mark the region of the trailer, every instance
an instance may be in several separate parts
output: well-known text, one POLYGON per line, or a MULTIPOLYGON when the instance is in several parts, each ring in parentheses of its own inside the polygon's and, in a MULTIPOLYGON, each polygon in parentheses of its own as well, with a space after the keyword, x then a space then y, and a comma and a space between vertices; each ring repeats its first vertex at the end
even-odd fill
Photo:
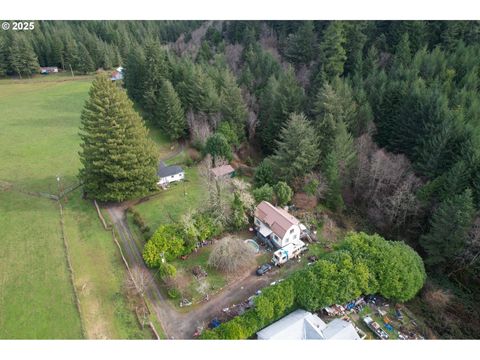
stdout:
POLYGON ((300 240, 296 240, 274 252, 272 259, 272 263, 276 266, 284 265, 288 260, 293 259, 297 257, 302 253, 307 250, 307 248, 304 242, 300 240))
POLYGON ((370 316, 366 316, 363 320, 369 329, 373 331, 380 339, 385 340, 389 339, 389 335, 382 329, 378 323, 373 320, 370 316))

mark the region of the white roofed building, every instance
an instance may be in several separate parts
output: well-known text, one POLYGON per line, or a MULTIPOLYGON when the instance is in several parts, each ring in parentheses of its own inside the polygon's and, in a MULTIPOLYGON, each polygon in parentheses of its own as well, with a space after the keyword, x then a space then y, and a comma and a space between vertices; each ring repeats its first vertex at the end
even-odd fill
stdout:
POLYGON ((361 340, 355 328, 350 322, 340 319, 335 319, 327 324, 316 315, 302 309, 298 309, 281 319, 267 327, 257 333, 257 339, 262 340, 361 340))

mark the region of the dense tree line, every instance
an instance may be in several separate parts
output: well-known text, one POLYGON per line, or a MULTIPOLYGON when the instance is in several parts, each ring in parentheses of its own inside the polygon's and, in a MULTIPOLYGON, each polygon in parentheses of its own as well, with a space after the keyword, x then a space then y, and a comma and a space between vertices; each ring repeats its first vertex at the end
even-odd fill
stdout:
POLYGON ((68 71, 72 69, 81 73, 88 73, 100 68, 109 69, 123 64, 127 58, 130 50, 150 39, 163 43, 173 42, 183 33, 188 33, 200 23, 199 21, 35 21, 35 30, 26 32, 0 32, 0 75, 6 74, 29 75, 38 71, 38 66, 55 66, 68 71))

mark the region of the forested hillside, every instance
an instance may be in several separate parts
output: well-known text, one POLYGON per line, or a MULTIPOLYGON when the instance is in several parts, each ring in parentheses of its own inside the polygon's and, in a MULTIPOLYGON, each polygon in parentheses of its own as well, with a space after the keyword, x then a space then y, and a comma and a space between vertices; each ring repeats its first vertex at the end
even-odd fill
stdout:
POLYGON ((254 149, 262 155, 255 174, 255 186, 265 193, 281 179, 296 191, 307 191, 316 196, 330 211, 347 216, 360 215, 365 221, 359 227, 367 227, 392 240, 405 240, 423 256, 430 278, 423 295, 413 301, 412 307, 422 314, 440 337, 472 338, 480 336, 480 320, 477 309, 480 290, 480 233, 478 212, 480 205, 480 21, 364 21, 166 22, 58 22, 44 21, 31 33, 0 33, 0 71, 5 75, 32 75, 39 66, 57 66, 83 74, 120 65, 125 68, 124 86, 144 117, 167 133, 172 140, 188 140, 202 152, 227 158, 240 148, 254 149))

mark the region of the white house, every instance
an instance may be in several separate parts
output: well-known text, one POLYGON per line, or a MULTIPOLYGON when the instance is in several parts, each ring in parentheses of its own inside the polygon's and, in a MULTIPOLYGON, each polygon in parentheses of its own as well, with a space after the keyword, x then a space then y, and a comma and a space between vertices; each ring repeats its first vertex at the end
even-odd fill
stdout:
POLYGON ((354 326, 349 322, 338 318, 333 320, 327 324, 316 315, 301 309, 298 309, 278 321, 263 329, 257 333, 257 339, 262 340, 361 340, 354 326))
POLYGON ((112 81, 123 80, 124 75, 123 68, 123 67, 119 66, 121 67, 116 68, 116 70, 112 72, 111 77, 111 79, 112 81))
POLYGON ((262 201, 255 209, 254 218, 255 227, 257 231, 257 235, 263 240, 270 242, 277 248, 281 248, 295 241, 300 239, 301 233, 300 223, 299 220, 285 210, 275 206, 266 201, 262 201))
POLYGON ((161 162, 158 170, 157 175, 159 179, 157 185, 164 187, 173 182, 180 181, 185 178, 185 174, 183 169, 179 166, 175 165, 171 166, 167 166, 162 162, 161 162))

